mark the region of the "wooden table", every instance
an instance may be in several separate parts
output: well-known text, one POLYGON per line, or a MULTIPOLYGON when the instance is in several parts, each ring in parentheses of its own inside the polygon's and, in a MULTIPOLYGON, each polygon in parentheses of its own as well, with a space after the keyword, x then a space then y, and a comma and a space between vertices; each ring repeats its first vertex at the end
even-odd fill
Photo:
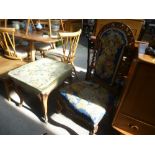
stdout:
POLYGON ((0 73, 0 80, 3 80, 5 88, 6 94, 7 99, 10 100, 10 95, 9 84, 10 82, 8 81, 10 81, 7 74, 8 74, 9 71, 17 68, 25 64, 26 64, 26 62, 19 60, 12 60, 4 57, 0 55, 0 66, 1 64, 0 73))
POLYGON ((15 33, 15 37, 23 39, 29 41, 29 53, 31 57, 31 61, 35 61, 35 53, 34 42, 50 43, 55 43, 61 40, 59 39, 61 38, 54 38, 50 37, 47 35, 43 35, 43 32, 39 31, 35 31, 31 33, 28 33, 26 36, 25 31, 21 31, 20 29, 20 31, 16 31, 15 33))

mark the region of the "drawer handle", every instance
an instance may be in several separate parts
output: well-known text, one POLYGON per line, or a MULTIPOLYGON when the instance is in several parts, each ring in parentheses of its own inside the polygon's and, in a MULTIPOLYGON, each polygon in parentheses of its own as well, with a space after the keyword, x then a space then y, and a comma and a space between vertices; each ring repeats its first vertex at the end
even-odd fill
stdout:
POLYGON ((135 125, 129 123, 128 125, 129 127, 130 128, 134 130, 137 130, 138 132, 139 128, 139 127, 135 125))

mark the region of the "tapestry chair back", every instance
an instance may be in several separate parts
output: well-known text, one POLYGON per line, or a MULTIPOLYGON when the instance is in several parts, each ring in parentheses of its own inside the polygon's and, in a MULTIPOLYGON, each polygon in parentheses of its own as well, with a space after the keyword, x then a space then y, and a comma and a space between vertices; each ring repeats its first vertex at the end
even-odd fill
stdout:
MULTIPOLYGON (((59 111, 63 110, 61 106, 62 105, 68 110, 72 113, 72 118, 74 117, 82 126, 82 124, 89 129, 89 134, 95 134, 98 130, 99 126, 103 119, 108 117, 111 118, 116 104, 118 104, 118 99, 120 95, 120 90, 123 90, 118 88, 118 87, 122 81, 123 81, 121 77, 127 74, 131 63, 134 57, 135 53, 132 49, 134 42, 134 38, 132 32, 128 26, 122 23, 114 22, 103 26, 96 39, 95 45, 95 49, 94 54, 92 58, 91 71, 92 75, 92 81, 79 81, 60 89, 60 100, 58 103, 59 111), (63 103, 65 104, 59 104, 59 102, 63 103)), ((104 125, 101 126, 104 127, 104 125)))
POLYGON ((94 54, 92 62, 92 67, 94 63, 94 73, 96 77, 97 77, 106 83, 112 85, 117 81, 119 81, 117 76, 116 76, 120 70, 122 71, 121 67, 127 68, 126 69, 126 73, 127 73, 130 66, 127 67, 131 62, 128 61, 132 61, 134 54, 132 51, 128 54, 125 49, 128 47, 133 47, 134 43, 134 37, 132 32, 130 28, 126 25, 122 23, 117 22, 113 22, 103 26, 96 39, 95 51, 94 54), (123 63, 124 65, 121 64, 123 63))

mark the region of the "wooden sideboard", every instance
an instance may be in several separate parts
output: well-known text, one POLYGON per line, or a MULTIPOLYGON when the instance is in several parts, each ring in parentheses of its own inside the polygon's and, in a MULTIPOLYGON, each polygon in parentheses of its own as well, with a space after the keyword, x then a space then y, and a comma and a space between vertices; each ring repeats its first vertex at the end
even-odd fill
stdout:
POLYGON ((81 24, 83 23, 82 19, 67 19, 69 20, 65 19, 67 20, 63 20, 64 25, 64 29, 65 31, 74 32, 79 30, 80 28, 81 30, 83 25, 81 24))
POLYGON ((152 57, 148 55, 139 54, 138 59, 135 60, 132 65, 130 69, 128 77, 126 81, 126 85, 121 99, 116 112, 112 125, 114 128, 123 134, 131 134, 146 135, 155 134, 155 90, 154 92, 155 86, 155 58, 152 57))
POLYGON ((96 22, 96 26, 95 31, 94 33, 96 37, 98 33, 102 27, 108 23, 113 22, 121 22, 129 26, 133 32, 135 39, 136 40, 138 40, 139 35, 142 27, 144 23, 144 20, 139 19, 135 20, 137 19, 97 19, 96 22))

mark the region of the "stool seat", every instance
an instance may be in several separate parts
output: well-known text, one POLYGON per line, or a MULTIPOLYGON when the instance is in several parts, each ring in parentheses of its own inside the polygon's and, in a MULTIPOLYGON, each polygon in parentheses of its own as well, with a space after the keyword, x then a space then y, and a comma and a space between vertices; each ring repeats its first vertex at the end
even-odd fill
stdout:
MULTIPOLYGON (((37 95, 43 104, 44 115, 45 121, 46 123, 48 120, 47 113, 47 109, 48 97, 52 90, 53 90, 57 87, 62 84, 65 79, 70 76, 71 76, 72 69, 72 65, 67 64, 57 61, 47 58, 43 58, 25 65, 9 72, 8 74, 12 79, 17 87, 19 93, 19 88, 24 88, 24 89, 37 95)), ((19 96, 21 100, 22 102, 23 100, 22 96, 19 96)), ((20 103, 21 105, 23 104, 21 103, 20 103)))
POLYGON ((61 84, 66 77, 70 75, 72 70, 72 66, 70 65, 47 58, 43 58, 33 62, 32 62, 16 69, 9 72, 8 74, 14 81, 18 83, 23 87, 24 87, 29 90, 31 89, 33 91, 37 93, 42 93, 49 89, 49 87, 52 89, 56 88, 57 86, 61 84))

